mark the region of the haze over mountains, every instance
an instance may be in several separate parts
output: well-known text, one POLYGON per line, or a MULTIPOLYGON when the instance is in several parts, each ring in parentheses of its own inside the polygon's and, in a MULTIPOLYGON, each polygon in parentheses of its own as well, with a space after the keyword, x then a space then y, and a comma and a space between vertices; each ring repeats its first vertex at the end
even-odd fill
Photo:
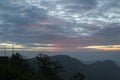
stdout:
POLYGON ((85 80, 120 80, 120 67, 117 66, 113 61, 109 60, 94 62, 96 63, 91 64, 87 65, 89 64, 84 64, 84 63, 74 58, 64 55, 56 55, 58 56, 54 56, 50 57, 55 61, 58 61, 62 66, 63 64, 63 66, 65 70, 65 72, 63 72, 61 76, 64 76, 62 77, 66 80, 69 80, 70 76, 71 76, 76 73, 79 72, 85 75, 85 80))
MULTIPOLYGON (((117 64, 116 66, 116 63, 111 60, 107 60, 94 62, 90 64, 87 64, 77 59, 71 57, 67 55, 54 55, 56 56, 51 56, 51 59, 52 61, 56 61, 62 66, 64 71, 63 72, 59 74, 64 80, 70 80, 73 75, 79 72, 85 76, 85 79, 83 80, 120 80, 120 68, 117 64)), ((30 62, 33 69, 37 69, 37 66, 35 62, 34 64, 34 59, 31 59, 30 62)))

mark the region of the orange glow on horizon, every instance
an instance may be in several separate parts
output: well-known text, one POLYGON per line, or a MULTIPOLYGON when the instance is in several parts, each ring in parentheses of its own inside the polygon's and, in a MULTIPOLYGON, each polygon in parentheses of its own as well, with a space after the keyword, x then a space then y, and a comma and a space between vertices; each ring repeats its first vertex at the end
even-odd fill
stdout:
POLYGON ((120 51, 120 45, 104 45, 100 46, 88 46, 83 48, 90 49, 103 50, 106 51, 120 51))
POLYGON ((66 52, 79 51, 84 50, 85 51, 94 49, 94 50, 109 51, 120 51, 120 45, 102 45, 94 46, 80 47, 75 46, 73 47, 67 46, 63 46, 59 45, 61 46, 54 44, 39 44, 35 43, 33 47, 31 45, 31 47, 23 45, 17 44, 2 43, 0 43, 0 48, 1 46, 0 50, 4 50, 3 49, 5 45, 6 50, 12 50, 14 45, 14 49, 17 51, 41 51, 56 52, 66 52))
POLYGON ((59 47, 55 47, 54 44, 33 44, 38 46, 33 47, 30 47, 22 45, 15 44, 7 43, 0 43, 0 50, 3 50, 4 46, 6 50, 12 50, 14 46, 14 50, 19 51, 46 51, 55 52, 60 51, 59 47), (42 46, 43 46, 43 47, 42 48, 42 46), (44 48, 44 46, 45 46, 45 47, 44 48))

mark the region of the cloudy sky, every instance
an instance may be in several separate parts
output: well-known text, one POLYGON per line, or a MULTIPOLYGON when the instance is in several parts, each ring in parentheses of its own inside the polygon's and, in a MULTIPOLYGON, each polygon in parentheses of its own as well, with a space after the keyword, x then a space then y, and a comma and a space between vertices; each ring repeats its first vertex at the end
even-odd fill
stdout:
POLYGON ((90 51, 120 51, 120 0, 3 0, 5 1, 0 0, 0 44, 1 46, 5 45, 9 49, 14 43, 14 48, 17 50, 34 51, 38 51, 59 52, 69 52, 90 51))

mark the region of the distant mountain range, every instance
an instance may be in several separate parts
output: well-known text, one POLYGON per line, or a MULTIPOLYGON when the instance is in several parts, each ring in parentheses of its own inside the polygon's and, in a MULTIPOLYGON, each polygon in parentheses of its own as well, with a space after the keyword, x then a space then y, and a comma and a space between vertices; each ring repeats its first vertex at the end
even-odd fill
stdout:
MULTIPOLYGON (((104 59, 103 61, 101 60, 96 61, 98 60, 94 61, 83 61, 83 63, 87 64, 91 64, 95 63, 99 61, 101 62, 105 61, 104 59)), ((120 62, 118 61, 113 61, 119 68, 120 66, 120 62)), ((108 59, 107 58, 107 60, 108 60, 108 59)), ((112 60, 111 59, 111 61, 112 61, 112 60)))
MULTIPOLYGON (((70 80, 70 79, 74 74, 78 72, 82 73, 85 77, 85 79, 83 80, 120 80, 120 67, 117 66, 114 62, 110 60, 100 61, 95 62, 91 64, 86 64, 83 62, 79 60, 66 55, 55 55, 57 56, 53 56, 52 55, 51 60, 56 61, 63 66, 63 68, 65 71, 59 74, 63 79, 64 77, 64 80, 70 80)), ((37 70, 37 66, 34 60, 36 59, 32 59, 30 60, 29 60, 31 65, 33 69, 37 70)))
POLYGON ((74 74, 78 72, 79 72, 85 75, 85 79, 83 80, 120 80, 120 67, 119 67, 112 61, 111 60, 99 61, 92 64, 85 64, 79 60, 76 59, 65 55, 59 55, 55 56, 52 56, 51 59, 55 61, 57 61, 64 67, 65 71, 66 72, 63 72, 61 76, 66 80, 70 80, 70 77, 74 74))

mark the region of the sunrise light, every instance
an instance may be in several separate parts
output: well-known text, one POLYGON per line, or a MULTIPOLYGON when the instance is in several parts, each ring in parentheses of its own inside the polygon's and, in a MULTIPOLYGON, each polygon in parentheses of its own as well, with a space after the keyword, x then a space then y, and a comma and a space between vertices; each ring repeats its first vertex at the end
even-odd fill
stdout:
POLYGON ((88 46, 83 48, 90 49, 103 50, 106 51, 120 51, 120 45, 102 45, 98 46, 88 46))

